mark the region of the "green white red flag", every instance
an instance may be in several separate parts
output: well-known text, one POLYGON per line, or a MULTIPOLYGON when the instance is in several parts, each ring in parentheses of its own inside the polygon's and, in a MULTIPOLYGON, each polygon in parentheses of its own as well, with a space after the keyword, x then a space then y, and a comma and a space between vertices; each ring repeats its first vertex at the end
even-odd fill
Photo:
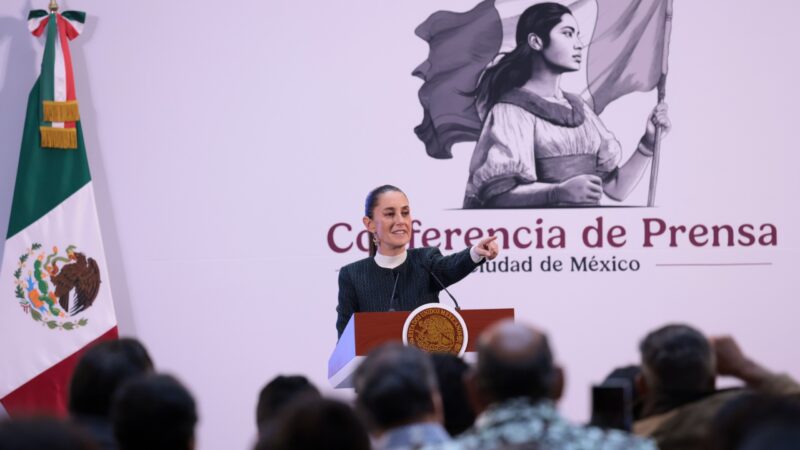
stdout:
POLYGON ((68 382, 77 359, 83 350, 96 341, 116 338, 117 329, 90 172, 82 132, 69 44, 82 30, 85 16, 83 12, 67 11, 62 13, 37 10, 29 14, 29 27, 34 36, 46 36, 40 76, 30 92, 8 231, 0 271, 0 354, 3 360, 0 366, 0 404, 12 416, 32 412, 66 413, 68 382))

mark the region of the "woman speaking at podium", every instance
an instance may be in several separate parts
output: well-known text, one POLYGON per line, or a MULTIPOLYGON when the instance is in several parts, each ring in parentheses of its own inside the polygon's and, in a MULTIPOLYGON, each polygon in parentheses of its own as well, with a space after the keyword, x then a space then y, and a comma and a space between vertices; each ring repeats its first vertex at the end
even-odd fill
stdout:
POLYGON ((339 274, 338 315, 336 326, 340 337, 354 312, 410 311, 423 304, 439 302, 438 293, 446 286, 453 284, 467 276, 486 258, 490 260, 495 258, 499 251, 495 236, 484 239, 473 247, 448 256, 443 256, 437 247, 406 249, 411 238, 412 221, 408 199, 399 188, 385 184, 373 190, 366 197, 364 224, 370 234, 369 257, 342 267, 339 274))

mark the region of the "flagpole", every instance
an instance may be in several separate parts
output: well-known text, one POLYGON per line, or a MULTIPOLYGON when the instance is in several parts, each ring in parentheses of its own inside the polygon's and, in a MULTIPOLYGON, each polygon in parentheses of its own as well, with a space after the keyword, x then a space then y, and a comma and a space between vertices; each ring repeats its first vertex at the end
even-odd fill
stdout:
MULTIPOLYGON (((662 55, 662 73, 657 86, 658 98, 658 103, 664 102, 666 93, 666 82, 668 70, 668 59, 669 47, 672 23, 673 7, 673 0, 667 0, 665 15, 665 24, 664 39, 662 55)), ((655 138, 651 168, 650 181, 648 199, 648 207, 653 207, 655 204, 655 197, 658 178, 662 130, 661 125, 656 125, 655 134, 655 138)))

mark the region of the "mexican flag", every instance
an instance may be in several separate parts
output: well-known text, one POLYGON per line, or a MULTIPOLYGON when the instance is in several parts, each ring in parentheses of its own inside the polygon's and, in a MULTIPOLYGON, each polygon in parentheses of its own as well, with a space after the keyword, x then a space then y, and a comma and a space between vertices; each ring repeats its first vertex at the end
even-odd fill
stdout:
MULTIPOLYGON (((451 147, 458 142, 477 141, 481 131, 482 121, 473 98, 464 94, 474 90, 484 69, 495 63, 499 55, 510 51, 516 46, 515 35, 518 19, 524 10, 543 0, 484 0, 466 12, 437 11, 417 27, 415 34, 429 44, 429 57, 412 72, 424 81, 419 91, 419 99, 423 109, 422 123, 413 130, 425 145, 428 156, 441 159, 452 158, 451 147)), ((588 43, 586 63, 577 74, 566 74, 562 80, 562 89, 581 95, 599 115, 609 103, 626 94, 654 90, 665 76, 672 7, 672 0, 562 0, 557 2, 569 7, 577 21, 584 41, 588 43)))
POLYGON ((40 76, 34 85, 29 98, 7 236, 0 272, 0 404, 12 416, 34 412, 62 414, 66 412, 68 383, 74 366, 83 350, 94 342, 117 337, 117 328, 88 162, 82 134, 69 42, 80 34, 85 18, 85 13, 70 11, 61 13, 36 10, 29 14, 29 29, 36 36, 46 36, 40 76))

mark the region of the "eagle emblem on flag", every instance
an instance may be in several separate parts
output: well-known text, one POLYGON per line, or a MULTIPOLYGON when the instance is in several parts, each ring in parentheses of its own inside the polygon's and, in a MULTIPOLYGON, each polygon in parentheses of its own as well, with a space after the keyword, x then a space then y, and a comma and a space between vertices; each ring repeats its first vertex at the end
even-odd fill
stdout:
POLYGON ((15 295, 25 313, 30 315, 32 319, 51 329, 70 330, 84 326, 88 323, 88 319, 69 320, 92 306, 98 295, 101 282, 99 267, 96 260, 78 251, 74 245, 69 245, 62 254, 57 247, 53 247, 50 253, 43 251, 41 243, 33 243, 27 252, 20 255, 17 268, 13 273, 15 280, 15 295))

